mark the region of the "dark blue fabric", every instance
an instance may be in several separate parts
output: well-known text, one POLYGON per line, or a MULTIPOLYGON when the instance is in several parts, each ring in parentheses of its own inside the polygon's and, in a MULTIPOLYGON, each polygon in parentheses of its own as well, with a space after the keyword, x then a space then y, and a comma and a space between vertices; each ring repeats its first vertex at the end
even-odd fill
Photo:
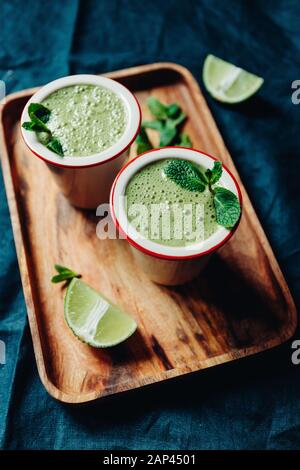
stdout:
MULTIPOLYGON (((202 61, 209 52, 265 77, 265 83, 259 94, 247 103, 231 107, 222 105, 207 96, 207 100, 278 258, 298 306, 300 302, 300 188, 299 184, 300 164, 300 107, 291 103, 291 81, 300 78, 300 6, 297 0, 263 0, 259 1, 229 0, 172 0, 42 1, 1 0, 0 5, 0 78, 6 79, 8 91, 39 85, 64 75, 83 72, 98 73, 155 61, 173 61, 187 66, 201 84, 202 61)), ((108 399, 83 407, 72 407, 60 404, 48 396, 38 377, 30 338, 4 189, 1 183, 0 228, 0 338, 7 344, 7 364, 0 367, 0 446, 7 449, 189 449, 295 449, 300 447, 300 367, 291 365, 291 343, 264 354, 164 384, 108 399)))

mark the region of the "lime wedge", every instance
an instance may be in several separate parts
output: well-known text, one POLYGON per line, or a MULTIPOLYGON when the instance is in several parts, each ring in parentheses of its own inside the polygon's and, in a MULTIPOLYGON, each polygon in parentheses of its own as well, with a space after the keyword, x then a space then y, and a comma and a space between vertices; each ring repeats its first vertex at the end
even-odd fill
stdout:
POLYGON ((263 79, 221 59, 212 55, 208 55, 204 61, 203 72, 203 81, 210 94, 216 99, 222 102, 229 103, 238 103, 244 101, 257 92, 262 85, 264 81, 263 79))
POLYGON ((94 347, 103 348, 113 346, 122 342, 132 335, 138 326, 134 320, 115 305, 111 304, 107 299, 91 287, 77 278, 73 278, 66 291, 64 309, 66 322, 76 336, 82 341, 94 347))

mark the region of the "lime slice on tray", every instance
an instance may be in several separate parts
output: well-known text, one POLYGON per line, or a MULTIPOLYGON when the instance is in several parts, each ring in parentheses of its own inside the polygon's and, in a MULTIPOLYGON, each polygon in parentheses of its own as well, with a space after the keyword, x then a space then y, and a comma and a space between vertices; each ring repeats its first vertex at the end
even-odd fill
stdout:
POLYGON ((222 102, 229 103, 239 103, 247 99, 259 90, 264 81, 263 79, 221 59, 212 55, 208 55, 204 61, 203 72, 203 81, 210 94, 216 99, 222 102))
POLYGON ((103 348, 117 345, 125 340, 133 334, 137 327, 136 323, 131 317, 116 306, 112 304, 104 297, 91 287, 77 278, 73 278, 66 291, 64 310, 66 322, 76 336, 82 341, 94 347, 103 348))

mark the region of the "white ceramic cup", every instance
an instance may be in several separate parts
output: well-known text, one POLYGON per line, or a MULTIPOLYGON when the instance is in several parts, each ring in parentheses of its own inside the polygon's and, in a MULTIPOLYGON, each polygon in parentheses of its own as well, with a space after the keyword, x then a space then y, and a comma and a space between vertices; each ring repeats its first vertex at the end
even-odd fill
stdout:
POLYGON ((127 118, 127 123, 125 131, 118 141, 110 147, 98 153, 89 156, 61 157, 39 142, 34 132, 26 130, 21 127, 22 133, 25 143, 33 154, 45 161, 54 176, 59 187, 70 202, 77 207, 92 209, 103 203, 108 202, 111 186, 116 175, 122 166, 129 152, 129 148, 139 131, 141 122, 141 111, 137 99, 126 87, 115 81, 105 77, 93 75, 74 75, 61 78, 51 82, 39 89, 28 101, 22 113, 21 124, 29 120, 28 107, 32 102, 40 103, 50 94, 57 90, 68 86, 85 84, 101 86, 117 94, 123 102, 127 118))
MULTIPOLYGON (((125 197, 126 186, 135 173, 145 166, 161 159, 172 158, 186 159, 203 167, 211 169, 216 158, 197 150, 179 147, 166 147, 147 152, 128 162, 120 171, 113 184, 110 196, 110 208, 112 217, 116 226, 121 234, 130 244, 135 258, 140 267, 147 273, 152 281, 165 285, 173 285, 182 284, 191 280, 197 276, 207 263, 211 254, 217 250, 229 240, 237 228, 238 222, 232 231, 220 226, 212 236, 203 241, 182 247, 173 247, 159 244, 144 237, 129 223, 126 212, 125 197)), ((242 205, 241 191, 234 177, 228 169, 223 164, 223 171, 220 181, 221 185, 235 193, 242 205)))

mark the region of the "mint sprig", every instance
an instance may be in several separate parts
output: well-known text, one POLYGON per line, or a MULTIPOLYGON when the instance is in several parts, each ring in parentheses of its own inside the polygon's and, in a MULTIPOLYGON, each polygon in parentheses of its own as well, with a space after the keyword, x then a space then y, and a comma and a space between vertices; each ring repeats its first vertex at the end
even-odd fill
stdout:
POLYGON ((199 170, 189 161, 180 159, 169 160, 164 169, 164 172, 167 177, 180 186, 190 191, 196 191, 203 192, 207 187, 213 196, 213 200, 216 216, 216 220, 218 224, 228 229, 231 229, 235 226, 239 219, 241 214, 241 209, 238 197, 234 193, 227 189, 219 186, 213 187, 220 179, 222 174, 222 165, 220 161, 215 161, 212 169, 207 169, 204 174, 199 170))
POLYGON ((65 282, 70 282, 73 278, 77 277, 77 278, 81 277, 81 275, 66 267, 62 266, 58 264, 55 264, 54 267, 58 274, 53 276, 51 279, 52 284, 53 283, 65 282))
POLYGON ((152 129, 159 132, 159 147, 164 147, 170 145, 174 145, 192 147, 192 142, 188 135, 180 132, 181 126, 186 119, 186 115, 182 110, 178 103, 172 103, 169 105, 164 104, 154 97, 150 96, 147 101, 148 106, 151 113, 156 119, 143 121, 142 126, 142 131, 136 140, 137 146, 137 153, 139 154, 153 147, 147 134, 146 129, 152 129))
POLYGON ((53 137, 52 133, 46 125, 51 115, 51 111, 46 107, 40 103, 31 103, 28 108, 28 113, 31 120, 23 123, 22 126, 25 130, 32 131, 36 132, 37 134, 42 133, 47 136, 42 138, 44 139, 39 139, 46 147, 60 156, 64 156, 63 148, 61 144, 57 138, 53 137))

